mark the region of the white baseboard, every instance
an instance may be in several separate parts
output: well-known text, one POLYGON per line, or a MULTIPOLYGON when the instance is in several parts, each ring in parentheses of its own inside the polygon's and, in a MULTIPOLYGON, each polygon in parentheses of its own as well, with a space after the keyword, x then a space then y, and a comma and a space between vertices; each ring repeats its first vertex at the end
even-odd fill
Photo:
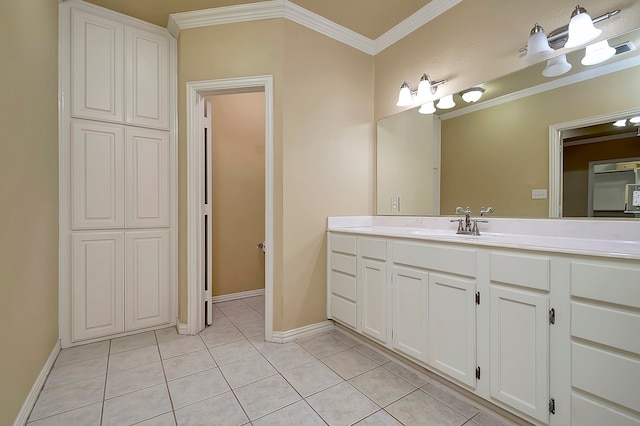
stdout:
POLYGON ((253 290, 224 295, 214 296, 212 298, 212 302, 215 303, 251 297, 265 295, 265 288, 261 289, 253 290))
POLYGON ((334 329, 334 325, 332 321, 327 320, 320 323, 313 324, 284 332, 280 332, 274 331, 272 335, 272 342, 279 343, 286 343, 301 338, 310 336, 318 333, 330 331, 334 329))
POLYGON ((50 355, 36 379, 19 412, 13 424, 15 426, 20 426, 25 425, 42 389, 47 378, 61 349, 60 340, 57 340, 50 355))
POLYGON ((187 323, 181 323, 179 319, 177 319, 176 322, 176 327, 178 334, 182 334, 181 335, 185 334, 189 334, 189 330, 188 325, 187 323))

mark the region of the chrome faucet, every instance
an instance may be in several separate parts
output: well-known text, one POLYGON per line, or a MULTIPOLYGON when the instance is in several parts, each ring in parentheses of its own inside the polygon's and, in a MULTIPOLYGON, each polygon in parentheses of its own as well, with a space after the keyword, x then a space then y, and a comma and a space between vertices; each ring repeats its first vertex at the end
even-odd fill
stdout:
MULTIPOLYGON (((478 227, 478 222, 488 223, 488 220, 484 219, 470 219, 471 211, 469 207, 465 209, 459 206, 455 209, 455 213, 460 215, 464 214, 466 218, 454 219, 450 220, 450 222, 458 222, 458 228, 456 233, 459 234, 479 236, 480 234, 478 227)), ((482 207, 480 211, 481 217, 490 214, 495 210, 491 207, 486 208, 482 207)))

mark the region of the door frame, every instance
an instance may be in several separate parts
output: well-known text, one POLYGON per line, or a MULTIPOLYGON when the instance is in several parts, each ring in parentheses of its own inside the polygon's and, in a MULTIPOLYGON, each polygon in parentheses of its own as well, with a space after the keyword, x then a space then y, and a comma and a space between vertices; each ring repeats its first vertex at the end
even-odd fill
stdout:
POLYGON ((200 324, 204 324, 204 305, 202 284, 199 278, 204 268, 204 246, 205 238, 202 225, 203 205, 204 204, 202 187, 204 182, 203 153, 202 145, 198 143, 201 137, 200 132, 199 104, 204 97, 214 95, 265 91, 265 242, 267 249, 265 253, 265 341, 271 341, 273 332, 273 286, 274 282, 273 237, 274 220, 273 215, 274 169, 273 153, 274 149, 274 112, 273 75, 261 75, 257 76, 188 82, 186 95, 187 131, 187 293, 188 322, 186 328, 187 334, 195 334, 201 331, 200 324))
POLYGON ((549 128, 549 218, 558 218, 562 217, 563 155, 563 149, 562 132, 583 127, 602 124, 608 122, 612 122, 633 116, 640 115, 640 108, 632 109, 574 120, 550 125, 549 128))

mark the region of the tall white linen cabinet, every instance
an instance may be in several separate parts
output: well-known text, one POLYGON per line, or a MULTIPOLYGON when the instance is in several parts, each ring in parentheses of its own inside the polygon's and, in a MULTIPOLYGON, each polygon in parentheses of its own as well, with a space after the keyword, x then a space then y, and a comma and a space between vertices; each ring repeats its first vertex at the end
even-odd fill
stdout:
POLYGON ((176 126, 176 40, 163 28, 77 0, 65 0, 59 4, 59 88, 60 240, 60 334, 63 347, 174 325, 177 317, 177 167, 176 126))

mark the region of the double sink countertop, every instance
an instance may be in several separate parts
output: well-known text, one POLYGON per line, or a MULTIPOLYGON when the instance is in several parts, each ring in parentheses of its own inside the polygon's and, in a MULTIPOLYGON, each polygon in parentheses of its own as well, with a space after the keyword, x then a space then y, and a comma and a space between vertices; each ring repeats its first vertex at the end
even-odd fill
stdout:
POLYGON ((478 223, 480 236, 456 234, 457 222, 462 216, 430 217, 388 216, 345 216, 328 218, 328 231, 386 237, 407 238, 429 241, 456 243, 472 245, 524 249, 549 252, 640 260, 640 220, 634 219, 606 220, 602 219, 521 219, 484 217, 489 223, 478 223))

